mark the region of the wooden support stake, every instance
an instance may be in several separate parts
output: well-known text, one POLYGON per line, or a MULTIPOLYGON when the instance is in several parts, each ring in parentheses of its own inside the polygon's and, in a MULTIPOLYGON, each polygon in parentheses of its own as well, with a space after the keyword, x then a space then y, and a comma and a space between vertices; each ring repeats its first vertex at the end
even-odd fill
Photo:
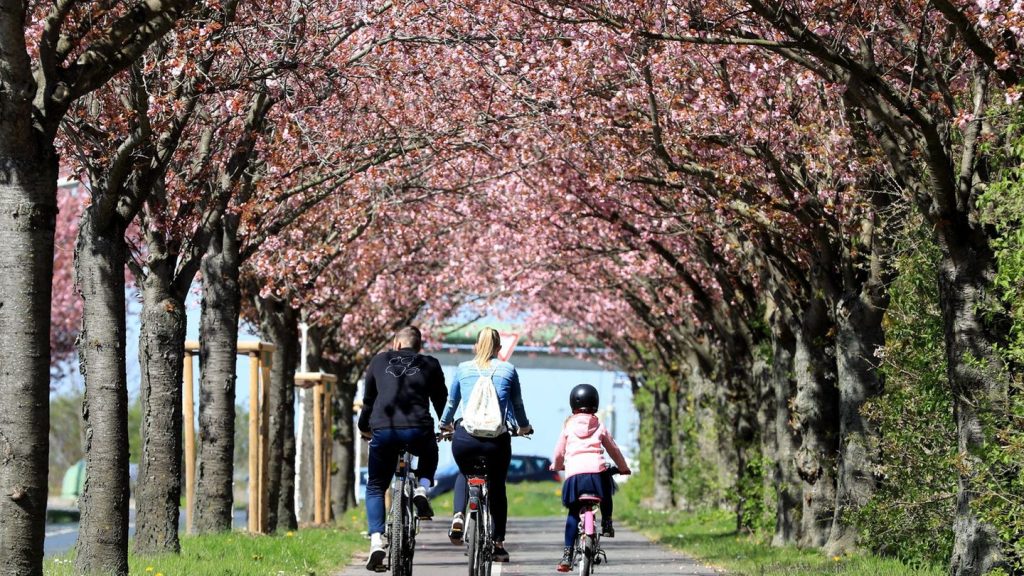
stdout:
POLYGON ((271 383, 271 369, 272 357, 270 352, 264 352, 261 356, 261 370, 262 374, 261 383, 261 417, 262 421, 260 439, 260 533, 269 533, 269 496, 268 492, 269 484, 269 437, 270 415, 269 411, 271 383))
POLYGON ((314 420, 313 424, 314 478, 314 523, 318 525, 323 523, 323 475, 323 441, 324 435, 323 430, 322 399, 322 385, 315 385, 312 390, 313 396, 313 412, 314 420))
POLYGON ((183 409, 185 452, 185 505, 186 533, 192 533, 194 502, 195 478, 195 445, 193 375, 193 357, 191 352, 186 351, 184 355, 183 378, 183 409))
POLYGON ((332 473, 331 475, 333 460, 333 416, 332 383, 329 381, 325 381, 323 386, 325 395, 325 440, 327 444, 324 466, 325 470, 325 477, 324 518, 325 522, 330 522, 332 518, 332 473))
POLYGON ((248 532, 257 533, 260 527, 259 520, 260 503, 259 498, 259 421, 259 353, 250 351, 249 356, 249 472, 248 532))

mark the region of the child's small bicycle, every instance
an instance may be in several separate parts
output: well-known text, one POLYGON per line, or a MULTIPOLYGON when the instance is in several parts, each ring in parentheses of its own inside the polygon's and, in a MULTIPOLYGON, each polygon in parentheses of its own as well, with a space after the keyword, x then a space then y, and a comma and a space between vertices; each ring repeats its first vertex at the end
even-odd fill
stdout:
POLYGON ((581 494, 577 502, 581 505, 580 516, 580 522, 574 547, 574 555, 580 576, 588 576, 593 573, 593 566, 607 562, 607 556, 600 544, 600 533, 596 527, 595 511, 599 506, 601 498, 592 494, 581 494))

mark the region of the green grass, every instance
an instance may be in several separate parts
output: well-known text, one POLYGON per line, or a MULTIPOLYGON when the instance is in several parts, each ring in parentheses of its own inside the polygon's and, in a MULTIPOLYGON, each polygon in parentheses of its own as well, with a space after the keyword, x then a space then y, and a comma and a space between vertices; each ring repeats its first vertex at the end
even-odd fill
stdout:
POLYGON ((637 528, 654 539, 686 553, 710 566, 725 569, 728 573, 740 576, 807 576, 829 574, 848 576, 941 576, 947 572, 941 568, 932 566, 910 567, 895 559, 866 555, 854 555, 830 558, 815 550, 803 550, 793 547, 775 548, 757 536, 735 533, 735 517, 726 511, 682 512, 653 512, 625 502, 616 506, 616 517, 637 528))
MULTIPOLYGON (((341 520, 336 527, 304 529, 270 536, 252 536, 243 532, 182 537, 182 554, 147 557, 129 556, 130 575, 145 576, 320 576, 335 573, 349 562, 354 551, 365 546, 367 542, 361 532, 365 529, 363 512, 356 512, 341 520)), ((46 576, 71 576, 75 575, 73 555, 51 558, 43 565, 46 576)))
MULTIPOLYGON (((565 511, 561 504, 561 484, 554 482, 523 482, 507 485, 510 517, 539 517, 564 515, 565 511)), ((452 510, 453 493, 449 492, 431 501, 437 518, 450 517, 452 510)))

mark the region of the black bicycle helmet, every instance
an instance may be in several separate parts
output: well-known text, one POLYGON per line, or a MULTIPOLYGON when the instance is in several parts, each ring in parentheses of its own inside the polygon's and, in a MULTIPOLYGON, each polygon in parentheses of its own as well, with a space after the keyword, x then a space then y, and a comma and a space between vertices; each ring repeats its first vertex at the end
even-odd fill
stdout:
POLYGON ((599 394, 597 389, 593 386, 589 384, 579 384, 572 389, 570 393, 569 403, 573 412, 595 413, 599 405, 599 394))

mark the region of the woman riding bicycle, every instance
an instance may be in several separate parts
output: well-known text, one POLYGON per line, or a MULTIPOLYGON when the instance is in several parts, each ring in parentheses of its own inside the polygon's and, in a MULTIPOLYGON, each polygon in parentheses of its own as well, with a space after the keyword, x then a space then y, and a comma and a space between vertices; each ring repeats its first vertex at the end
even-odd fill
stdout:
MULTIPOLYGON (((480 461, 484 462, 489 488, 490 508, 494 524, 493 537, 494 543, 493 562, 509 562, 509 556, 503 545, 506 531, 507 507, 506 480, 511 459, 511 436, 503 423, 510 420, 518 425, 518 433, 523 435, 533 433, 524 408, 518 375, 513 364, 496 359, 501 346, 498 332, 488 326, 479 332, 474 360, 461 363, 456 370, 440 423, 442 430, 454 431, 452 450, 455 460, 463 474, 478 473, 477 466, 480 461), (484 391, 473 392, 479 386, 487 386, 488 379, 493 385, 500 414, 501 428, 485 431, 475 429, 473 434, 465 425, 453 426, 455 411, 462 405, 464 418, 468 418, 467 409, 484 391)), ((467 496, 465 482, 456 482, 453 519, 449 536, 456 545, 461 541, 467 496)))
POLYGON ((573 547, 580 521, 580 495, 591 494, 601 498, 602 535, 610 537, 615 536, 612 524, 612 483, 603 454, 606 449, 622 475, 632 474, 620 450, 611 435, 595 415, 599 406, 599 395, 597 389, 589 384, 579 384, 571 390, 569 400, 572 415, 566 421, 555 449, 551 471, 564 470, 566 478, 562 490, 563 504, 568 510, 565 528, 563 555, 557 566, 558 572, 568 572, 571 568, 573 547))

